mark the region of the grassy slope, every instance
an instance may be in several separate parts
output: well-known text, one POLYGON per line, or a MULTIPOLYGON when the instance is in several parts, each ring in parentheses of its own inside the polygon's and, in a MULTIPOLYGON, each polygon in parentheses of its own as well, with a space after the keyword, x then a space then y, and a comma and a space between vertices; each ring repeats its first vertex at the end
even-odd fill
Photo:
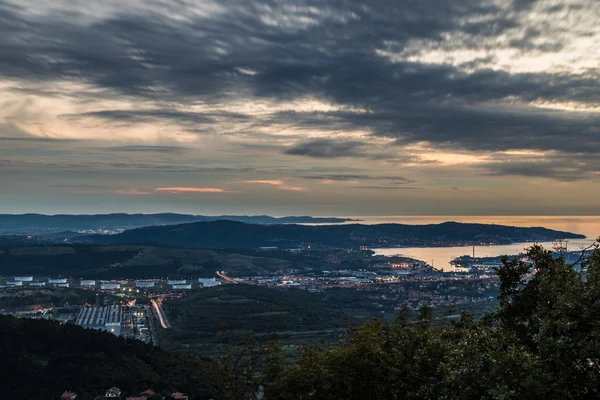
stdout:
POLYGON ((304 330, 302 331, 326 329, 343 326, 347 321, 345 315, 338 306, 326 303, 324 297, 317 293, 310 293, 297 290, 275 290, 259 286, 241 285, 225 285, 201 290, 183 299, 166 302, 165 306, 173 324, 176 329, 186 331, 201 332, 213 335, 220 330, 230 330, 251 331, 262 333, 273 331, 304 330))

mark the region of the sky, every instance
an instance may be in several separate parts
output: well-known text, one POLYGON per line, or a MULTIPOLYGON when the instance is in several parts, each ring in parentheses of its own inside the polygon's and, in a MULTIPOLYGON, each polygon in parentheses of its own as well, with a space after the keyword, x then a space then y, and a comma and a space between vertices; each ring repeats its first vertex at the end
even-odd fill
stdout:
POLYGON ((0 0, 0 213, 179 212, 201 214, 342 215, 600 215, 600 2, 593 0, 220 0, 27 0, 0 0))

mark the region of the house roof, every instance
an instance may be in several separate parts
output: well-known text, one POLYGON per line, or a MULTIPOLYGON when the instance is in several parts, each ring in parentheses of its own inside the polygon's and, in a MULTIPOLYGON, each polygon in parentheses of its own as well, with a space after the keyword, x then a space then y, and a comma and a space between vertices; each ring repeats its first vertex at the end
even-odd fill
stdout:
POLYGON ((152 396, 156 394, 154 391, 150 390, 147 390, 139 394, 141 395, 145 395, 152 396))
POLYGON ((170 398, 171 397, 175 399, 180 399, 185 400, 183 399, 188 399, 188 396, 184 394, 179 392, 174 392, 176 393, 171 394, 170 398))
POLYGON ((76 395, 76 393, 68 391, 66 391, 61 395, 61 399, 71 399, 75 397, 76 395))

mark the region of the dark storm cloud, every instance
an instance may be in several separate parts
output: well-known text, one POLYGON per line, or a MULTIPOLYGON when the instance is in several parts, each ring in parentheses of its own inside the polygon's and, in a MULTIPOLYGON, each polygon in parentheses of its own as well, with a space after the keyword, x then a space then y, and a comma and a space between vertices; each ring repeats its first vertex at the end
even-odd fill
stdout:
POLYGON ((307 156, 317 158, 333 158, 358 156, 362 157, 366 155, 362 150, 366 144, 360 141, 355 141, 351 140, 345 141, 337 141, 330 139, 319 139, 300 143, 284 151, 284 153, 290 155, 296 155, 307 156))
POLYGON ((355 174, 324 174, 322 175, 310 175, 298 176, 298 178, 313 180, 320 180, 343 181, 372 180, 387 180, 392 181, 398 184, 403 184, 412 183, 415 181, 406 177, 398 176, 383 176, 377 175, 355 174))
MULTIPOLYGON (((520 149, 600 154, 600 117, 557 111, 535 111, 519 104, 531 102, 600 102, 600 86, 597 69, 574 75, 567 72, 517 73, 482 68, 488 60, 471 61, 473 70, 392 59, 380 51, 392 54, 410 50, 415 39, 434 40, 450 48, 474 48, 483 41, 511 34, 507 45, 522 51, 552 52, 569 43, 556 41, 541 29, 519 29, 518 14, 534 8, 535 0, 514 0, 512 9, 505 12, 486 0, 411 0, 395 3, 383 0, 358 1, 336 0, 275 1, 271 0, 232 0, 219 3, 228 12, 201 16, 188 12, 185 19, 172 19, 149 8, 147 12, 134 14, 125 7, 105 18, 86 23, 78 22, 76 12, 36 19, 25 8, 0 0, 0 69, 5 77, 31 82, 71 80, 114 92, 114 96, 138 99, 155 104, 155 110, 107 110, 79 115, 130 124, 157 121, 178 122, 197 134, 211 133, 210 124, 232 124, 246 117, 232 113, 205 114, 175 111, 172 105, 226 103, 240 98, 282 101, 312 97, 346 107, 344 111, 275 113, 262 118, 261 123, 286 123, 294 126, 341 132, 366 131, 377 137, 396 140, 398 146, 425 143, 434 148, 490 152, 520 149), (515 103, 514 107, 501 106, 508 100, 515 103)), ((364 142, 333 138, 301 142, 285 150, 285 154, 326 159, 344 157, 387 158, 371 152, 364 142)), ((498 163, 492 173, 507 171, 498 163)))
POLYGON ((513 176, 536 177, 552 179, 565 182, 589 179, 600 180, 600 161, 594 155, 584 154, 574 154, 569 156, 533 157, 514 157, 501 159, 494 162, 479 164, 478 168, 482 169, 487 174, 495 176, 513 176))
POLYGON ((106 110, 73 115, 66 115, 62 117, 74 118, 91 117, 117 122, 128 123, 141 123, 159 121, 164 121, 177 122, 190 125, 212 123, 217 123, 220 118, 225 118, 237 120, 246 119, 247 117, 241 114, 227 112, 211 113, 203 113, 189 112, 165 109, 155 109, 153 110, 106 110))

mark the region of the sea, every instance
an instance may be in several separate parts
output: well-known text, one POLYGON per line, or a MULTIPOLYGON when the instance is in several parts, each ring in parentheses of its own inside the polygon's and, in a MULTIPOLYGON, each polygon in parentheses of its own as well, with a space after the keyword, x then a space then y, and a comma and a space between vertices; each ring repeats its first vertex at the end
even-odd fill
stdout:
MULTIPOLYGON (((372 224, 391 223, 420 225, 425 224, 435 224, 450 221, 466 223, 475 223, 492 224, 525 227, 542 227, 585 235, 587 239, 569 240, 566 244, 569 251, 576 250, 591 245, 600 235, 600 216, 357 216, 348 218, 358 219, 363 224, 372 224)), ((371 249, 377 254, 389 256, 394 255, 402 255, 427 262, 437 268, 447 271, 455 270, 450 261, 457 257, 467 255, 473 255, 473 246, 468 246, 462 247, 416 247, 394 248, 377 248, 371 249)), ((532 243, 516 243, 509 245, 475 246, 475 256, 479 257, 507 255, 514 255, 522 253, 524 249, 532 245, 532 243)), ((555 243, 551 242, 541 243, 545 248, 552 248, 555 243)))

